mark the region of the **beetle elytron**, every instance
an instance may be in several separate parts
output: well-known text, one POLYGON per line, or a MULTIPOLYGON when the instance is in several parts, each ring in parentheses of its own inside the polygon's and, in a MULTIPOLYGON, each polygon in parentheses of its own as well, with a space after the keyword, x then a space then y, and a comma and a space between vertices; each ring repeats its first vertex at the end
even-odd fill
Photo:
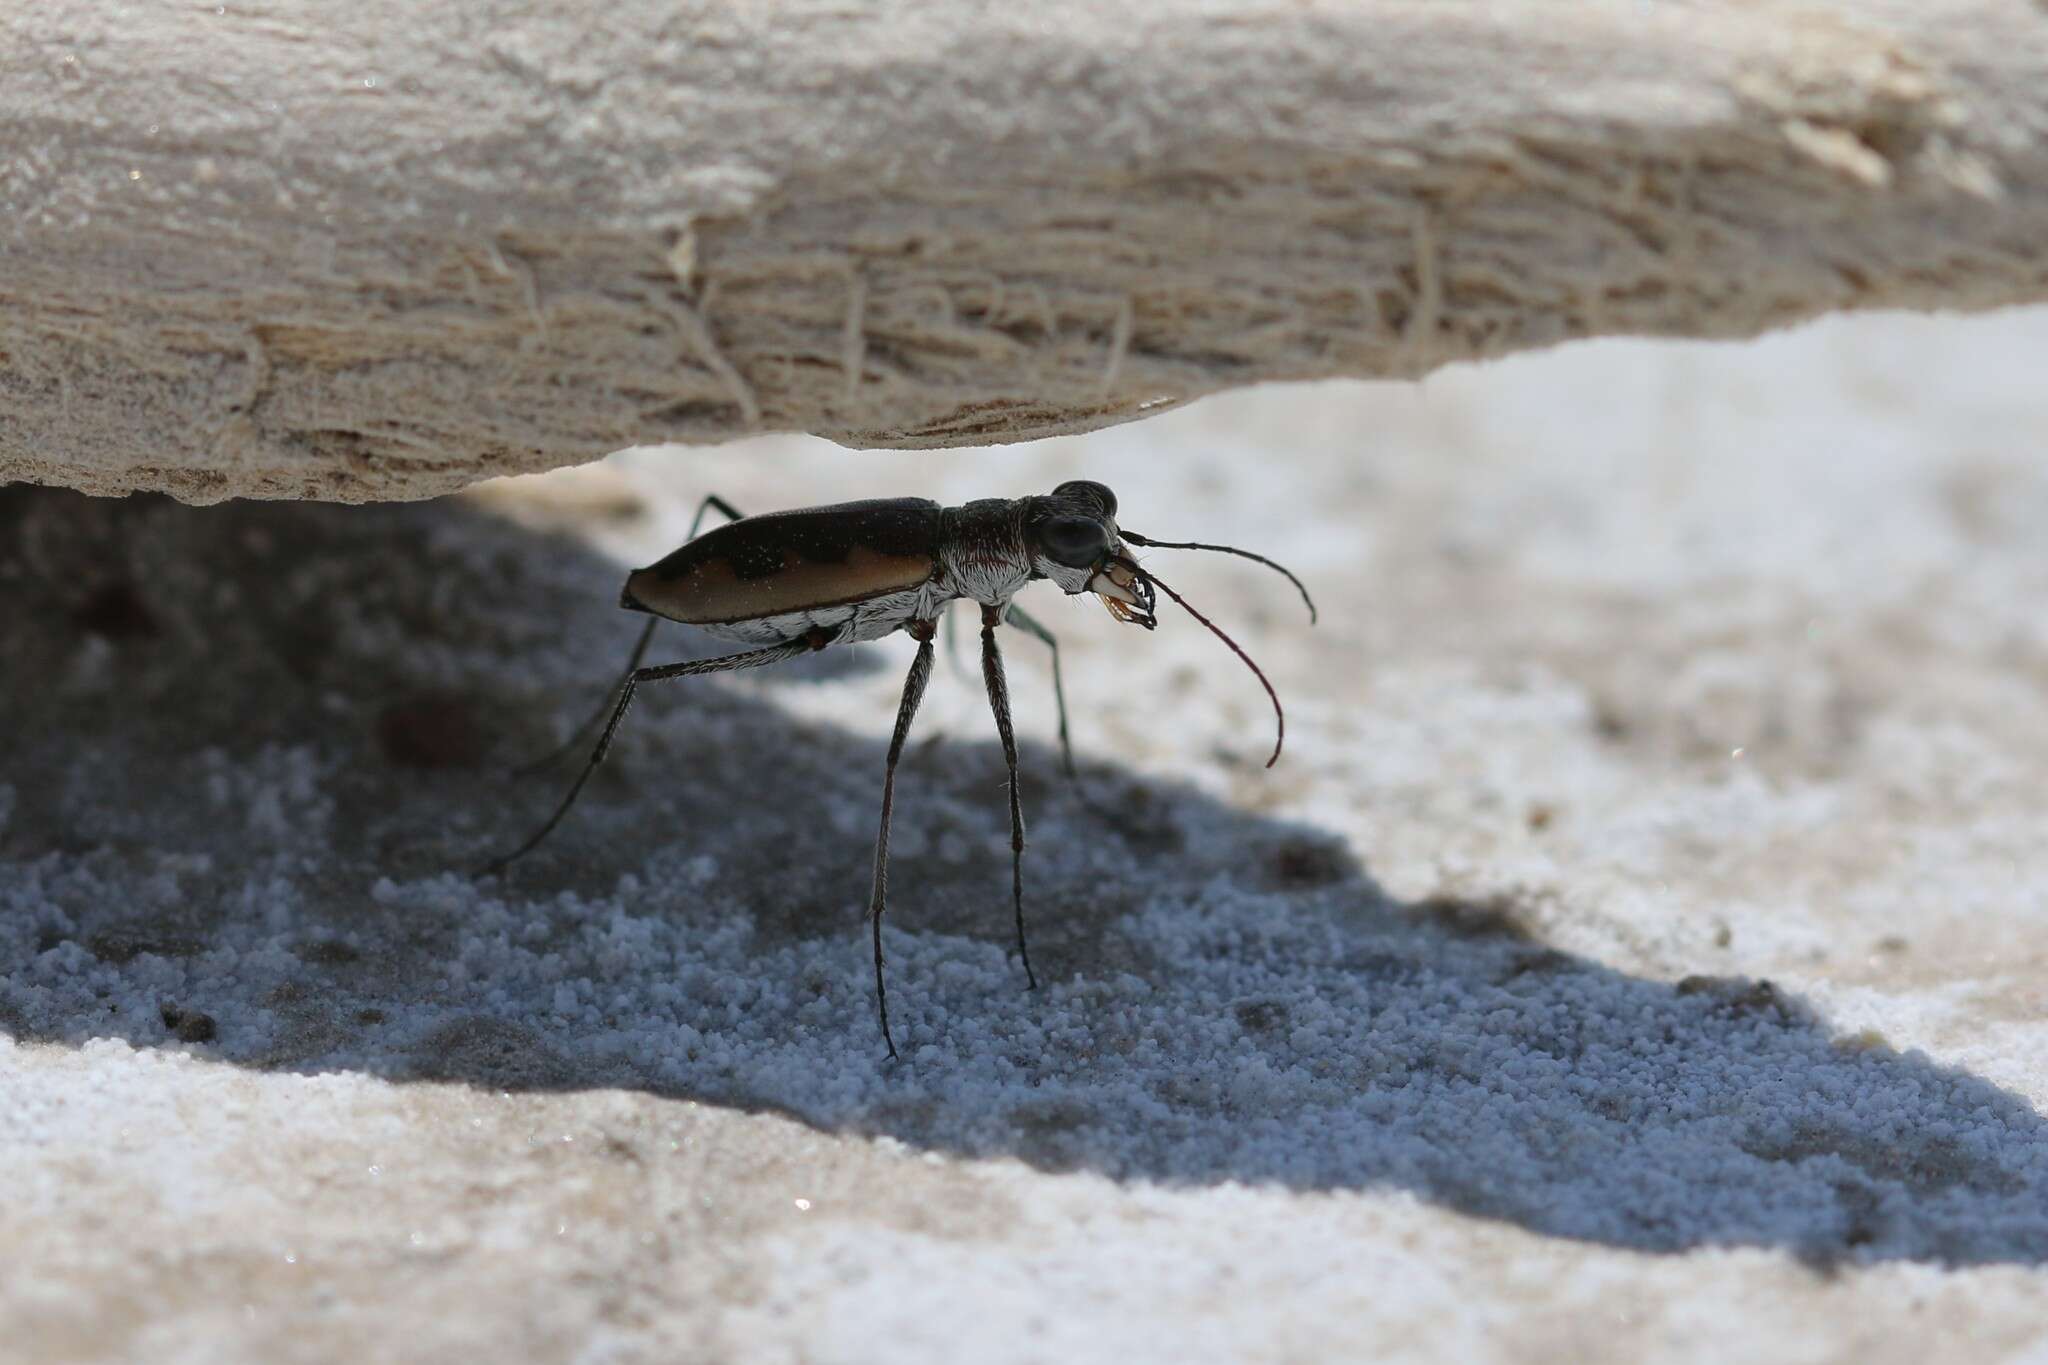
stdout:
POLYGON ((1269 767, 1284 743, 1284 714, 1269 681, 1237 644, 1126 552, 1126 546, 1214 550, 1256 560, 1289 577, 1315 614, 1306 590, 1292 573, 1260 555, 1222 545, 1155 541, 1117 527, 1115 494, 1099 482, 1069 481, 1038 497, 980 500, 950 508, 917 498, 871 500, 744 517, 717 497, 705 502, 734 520, 687 542, 663 560, 629 575, 620 606, 653 615, 639 639, 598 742, 580 776, 546 822, 521 846, 481 871, 494 873, 535 846, 559 823, 605 755, 639 685, 675 678, 766 666, 830 646, 875 640, 901 629, 917 641, 887 756, 870 907, 878 1017, 889 1056, 897 1055, 888 1023, 881 929, 886 902, 890 826, 895 772, 931 671, 938 620, 950 601, 964 598, 981 604, 983 676, 1007 766, 1017 943, 1029 985, 1036 986, 1024 933, 1022 862, 1025 840, 1007 685, 994 629, 1006 621, 1053 645, 1063 753, 1068 735, 1056 644, 1050 633, 1011 602, 1027 583, 1048 578, 1068 594, 1095 593, 1118 620, 1155 629, 1155 588, 1164 591, 1244 659, 1271 696, 1279 729, 1269 767), (723 657, 641 667, 655 624, 664 617, 755 648, 723 657))

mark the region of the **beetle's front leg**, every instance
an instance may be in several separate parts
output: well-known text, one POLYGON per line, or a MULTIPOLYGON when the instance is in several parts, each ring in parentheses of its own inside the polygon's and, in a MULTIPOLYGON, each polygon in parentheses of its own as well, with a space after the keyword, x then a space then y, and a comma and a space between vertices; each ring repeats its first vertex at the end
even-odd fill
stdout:
POLYGON ((1100 821, 1127 834, 1131 824, 1124 812, 1102 803, 1092 796, 1082 781, 1074 760, 1070 737, 1067 705, 1064 692, 1058 640, 1048 628, 1013 603, 1007 609, 1003 621, 1042 641, 1051 651, 1052 677, 1057 713, 1062 766, 1077 801, 1100 821))
POLYGON ((1051 652, 1051 665, 1063 769, 1067 777, 1079 782, 1071 745, 1066 698, 1064 693, 1058 641, 1049 629, 1016 605, 1012 604, 1006 608, 1005 622, 1015 626, 1043 642, 1051 652))
POLYGON ((1013 896, 1018 946, 1030 989, 1037 985, 1028 954, 1022 896, 1022 859, 1025 846, 1025 835, 1019 787, 1018 761, 1005 675, 994 629, 1004 618, 1004 606, 983 606, 982 655, 984 680, 1007 766, 1009 807, 1013 856, 1013 896))
POLYGON ((889 843, 895 774, 915 715, 929 680, 934 653, 932 644, 937 622, 929 620, 912 620, 902 628, 919 642, 919 649, 907 675, 892 740, 888 751, 879 829, 875 853, 873 884, 870 910, 878 1016, 889 1057, 897 1056, 888 1021, 881 926, 886 904, 889 843))

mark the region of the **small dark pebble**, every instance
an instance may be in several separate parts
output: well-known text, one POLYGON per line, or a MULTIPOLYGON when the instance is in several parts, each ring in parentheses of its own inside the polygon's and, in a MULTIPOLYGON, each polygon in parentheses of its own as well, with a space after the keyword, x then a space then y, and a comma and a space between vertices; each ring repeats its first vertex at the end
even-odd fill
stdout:
POLYGON ((1416 904, 1415 909, 1429 925, 1461 938, 1480 939, 1494 938, 1526 940, 1530 935, 1518 918, 1516 901, 1510 895, 1495 895, 1479 901, 1468 901, 1446 896, 1431 897, 1416 904))
POLYGON ((1288 1010, 1284 1004, 1272 1001, 1240 1001, 1233 1006, 1233 1012, 1241 1028, 1248 1032, 1257 1033, 1269 1032, 1288 1021, 1288 1010))
POLYGON ((85 946, 101 961, 122 965, 145 953, 165 957, 189 957, 201 952, 201 946, 196 940, 175 936, 160 936, 127 928, 115 928, 90 936, 85 946))
POLYGON ((1496 984, 1503 984, 1527 975, 1548 975, 1570 969, 1573 960, 1564 952, 1547 948, 1518 951, 1507 968, 1496 980, 1496 984))
POLYGON ((1694 975, 1683 978, 1676 985, 1676 993, 1681 996, 1706 995, 1733 1014, 1756 1014, 1773 1013, 1790 1017, 1794 1010, 1775 985, 1767 979, 1750 980, 1738 977, 1715 977, 1694 975))
POLYGON ((98 589, 72 612, 72 619, 83 630, 109 640, 124 640, 155 636, 159 631, 157 620, 130 581, 120 580, 98 589))
POLYGON ((217 1036, 217 1025, 212 1016, 199 1011, 186 1010, 171 1002, 165 1002, 160 1007, 160 1014, 166 1028, 171 1030, 178 1040, 189 1043, 204 1043, 214 1041, 217 1036))
POLYGON ((386 759, 395 765, 414 769, 444 769, 476 766, 484 756, 486 744, 471 700, 456 694, 425 694, 388 705, 376 719, 377 741, 386 759))
POLYGON ((1617 743, 1626 739, 1630 735, 1631 727, 1626 717, 1613 704, 1602 701, 1595 704, 1593 716, 1593 728, 1598 737, 1611 743, 1617 743))
POLYGON ((1273 852, 1270 865, 1274 879, 1282 888, 1305 889, 1329 885, 1343 880, 1354 870, 1355 864, 1344 845, 1335 842, 1294 839, 1281 844, 1273 852))

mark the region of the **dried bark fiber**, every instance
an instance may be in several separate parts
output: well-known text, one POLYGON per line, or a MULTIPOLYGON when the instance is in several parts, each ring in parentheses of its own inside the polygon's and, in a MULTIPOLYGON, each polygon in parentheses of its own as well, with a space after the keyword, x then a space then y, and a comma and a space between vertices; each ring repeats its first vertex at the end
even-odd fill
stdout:
POLYGON ((184 497, 414 498, 655 441, 711 442, 762 430, 810 430, 853 445, 943 446, 1013 440, 1110 424, 1204 392, 1264 379, 1421 374, 1443 363, 1605 333, 1741 336, 1834 308, 1893 306, 1980 308, 2048 297, 2048 7, 2036 0, 1755 0, 1748 4, 1160 1, 1152 3, 680 3, 676 0, 241 0, 223 5, 40 2, 0 19, 0 478, 184 497))

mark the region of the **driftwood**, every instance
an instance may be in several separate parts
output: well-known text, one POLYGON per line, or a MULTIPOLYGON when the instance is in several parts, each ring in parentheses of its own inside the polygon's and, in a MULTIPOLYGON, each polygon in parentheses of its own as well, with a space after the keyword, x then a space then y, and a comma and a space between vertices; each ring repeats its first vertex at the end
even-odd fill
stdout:
POLYGON ((804 429, 855 445, 963 445, 1089 429, 1224 387, 1276 378, 1419 375, 1443 363, 1607 333, 1740 336, 1840 307, 1980 308, 2048 297, 2048 7, 2033 0, 1755 0, 1744 4, 1202 0, 690 4, 675 0, 238 0, 225 4, 38 2, 0 19, 0 477, 206 500, 241 495, 354 500, 429 496, 486 476, 584 461, 624 445, 804 429))

